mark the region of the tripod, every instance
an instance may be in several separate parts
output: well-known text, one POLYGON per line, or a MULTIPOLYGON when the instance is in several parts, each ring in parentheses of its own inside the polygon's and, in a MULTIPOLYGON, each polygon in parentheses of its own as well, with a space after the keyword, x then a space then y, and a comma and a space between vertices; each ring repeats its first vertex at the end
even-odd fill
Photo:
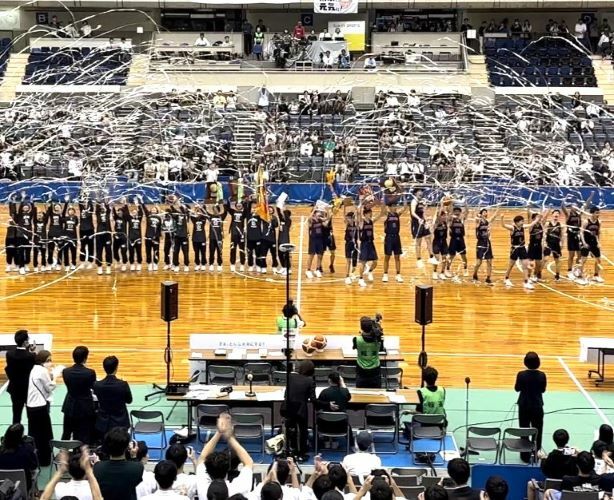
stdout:
MULTIPOLYGON (((163 387, 158 384, 154 383, 152 385, 155 390, 144 397, 146 401, 155 396, 162 394, 166 394, 168 388, 170 384, 170 372, 172 361, 171 334, 171 321, 166 319, 167 327, 167 342, 164 353, 164 361, 166 365, 166 385, 167 386, 163 387)), ((169 418, 172 411, 171 412, 167 418, 169 418)))

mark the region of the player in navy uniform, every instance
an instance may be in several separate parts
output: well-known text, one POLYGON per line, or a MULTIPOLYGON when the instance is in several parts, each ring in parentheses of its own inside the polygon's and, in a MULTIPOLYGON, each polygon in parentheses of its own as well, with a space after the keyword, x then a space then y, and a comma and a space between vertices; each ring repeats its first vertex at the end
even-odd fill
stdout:
MULTIPOLYGON (((10 272, 18 269, 17 266, 16 256, 17 250, 16 244, 17 236, 17 225, 15 220, 17 216, 17 204, 9 196, 9 219, 5 237, 6 267, 6 272, 10 272)), ((46 261, 43 261, 42 270, 45 270, 46 261)), ((45 212, 46 216, 47 212, 45 212)))
POLYGON ((372 218, 372 212, 371 208, 363 207, 359 207, 359 237, 360 241, 359 258, 359 284, 362 288, 367 286, 364 277, 366 275, 369 281, 373 281, 373 271, 377 265, 378 257, 374 242, 374 221, 372 218))
POLYGON ((400 264, 400 257, 402 253, 402 248, 400 234, 400 217, 406 210, 408 206, 404 203, 403 208, 398 211, 394 205, 382 205, 382 213, 386 212, 386 218, 384 221, 385 236, 384 241, 384 252, 383 271, 382 282, 388 282, 388 273, 390 257, 394 256, 396 275, 395 280, 400 283, 404 281, 401 275, 400 264))
POLYGON ((50 202, 48 209, 48 217, 49 223, 48 238, 49 238, 47 259, 48 261, 48 268, 55 270, 59 270, 60 266, 59 263, 61 259, 60 250, 62 246, 63 227, 62 226, 62 208, 60 204, 50 202))
POLYGON ((76 269, 77 252, 78 232, 79 218, 74 207, 68 205, 68 196, 66 196, 66 201, 64 205, 62 216, 63 232, 63 243, 61 251, 63 258, 65 271, 74 270, 76 269))
MULTIPOLYGON (((431 233, 426 220, 426 206, 423 197, 423 189, 417 187, 414 191, 414 198, 411 202, 410 206, 411 228, 411 234, 415 241, 415 249, 418 268, 423 268, 424 265, 421 259, 421 250, 423 238, 425 241, 428 253, 430 253, 432 249, 431 233)), ((430 254, 429 263, 435 265, 440 263, 430 254)))
MULTIPOLYGON (((543 259, 543 242, 544 228, 541 221, 535 224, 530 230, 529 235, 528 258, 533 267, 532 271, 533 275, 529 277, 531 281, 536 282, 542 279, 543 259)), ((528 212, 531 221, 535 221, 539 214, 529 211, 528 212)))
POLYGON ((320 270, 322 266, 322 260, 325 246, 323 225, 328 220, 325 212, 314 207, 314 208, 308 220, 309 232, 309 240, 308 257, 306 275, 309 278, 317 277, 321 277, 322 275, 320 270), (316 266, 315 273, 311 272, 314 256, 316 259, 316 266))
POLYGON ((446 277, 452 277, 451 267, 456 255, 460 255, 463 263, 463 275, 468 277, 468 265, 466 253, 465 232, 465 221, 468 214, 468 210, 466 205, 464 209, 458 206, 453 207, 451 218, 449 221, 449 229, 450 239, 448 251, 449 258, 447 262, 446 277))
POLYGON ((555 279, 557 282, 560 278, 560 267, 561 265, 560 260, 562 253, 562 246, 561 242, 562 238, 562 226, 559 220, 560 214, 560 210, 556 209, 553 210, 551 215, 552 219, 547 222, 545 228, 545 242, 546 244, 542 254, 546 257, 551 256, 555 263, 555 279))
POLYGON ((262 221, 257 212, 257 205, 250 203, 249 206, 249 216, 246 220, 246 238, 247 258, 248 268, 250 272, 260 272, 260 262, 259 258, 260 252, 259 248, 260 246, 262 231, 262 221), (254 268, 254 263, 256 264, 256 268, 254 268))
POLYGON ((34 207, 35 217, 33 229, 33 239, 32 243, 33 247, 33 264, 35 273, 39 271, 39 258, 40 256, 41 271, 45 271, 46 267, 46 259, 48 239, 47 235, 48 213, 45 211, 41 211, 34 207))
POLYGON ((112 254, 112 240, 111 217, 111 212, 107 203, 97 203, 95 208, 96 220, 96 231, 95 235, 96 249, 96 256, 97 274, 103 274, 103 254, 107 265, 106 274, 111 274, 112 254))
POLYGON ((443 281, 446 277, 445 274, 448 258, 448 244, 447 240, 448 236, 448 226, 449 216, 448 212, 444 210, 443 204, 441 204, 434 217, 433 224, 433 231, 432 252, 435 258, 438 259, 441 265, 441 269, 439 273, 437 271, 439 264, 433 264, 433 270, 432 279, 435 280, 439 279, 443 281))
MULTIPOLYGON (((330 253, 330 258, 329 269, 330 273, 334 273, 335 271, 334 265, 336 248, 336 244, 335 237, 333 231, 333 224, 332 220, 335 213, 334 209, 323 224, 322 228, 323 232, 324 246, 324 251, 328 250, 330 253)), ((319 270, 322 274, 323 271, 322 266, 320 266, 319 270)))
POLYGON ((119 207, 114 206, 112 207, 114 232, 113 237, 113 254, 116 265, 121 263, 121 271, 126 271, 128 259, 127 250, 128 243, 127 230, 127 206, 124 199, 122 200, 119 207))
POLYGON ((525 245, 525 229, 530 229, 541 220, 541 214, 539 214, 534 221, 529 224, 525 225, 523 216, 519 215, 513 218, 513 225, 506 224, 502 215, 501 222, 502 226, 510 231, 511 241, 510 257, 508 267, 505 276, 505 285, 509 287, 514 286, 510 279, 510 274, 517 261, 520 260, 524 279, 524 288, 529 289, 534 289, 534 285, 530 282, 528 272, 529 264, 527 251, 525 245))
POLYGON ((497 215, 496 210, 494 216, 489 218, 487 209, 483 208, 479 212, 476 222, 476 261, 473 273, 473 279, 475 282, 479 281, 478 273, 483 261, 486 261, 486 272, 487 276, 485 282, 488 286, 492 284, 492 267, 493 255, 492 246, 490 238, 491 232, 491 226, 497 215))
POLYGON ((280 274, 285 276, 291 264, 290 257, 290 252, 281 252, 281 245, 290 243, 290 231, 292 224, 291 211, 288 209, 283 209, 276 207, 278 222, 279 220, 278 243, 278 255, 281 268, 280 274))
POLYGON ((227 207, 227 211, 230 215, 230 226, 229 231, 231 236, 230 247, 230 268, 231 272, 235 272, 236 266, 237 250, 239 254, 240 270, 242 273, 245 268, 245 237, 246 207, 242 202, 230 202, 229 200, 227 207))
MULTIPOLYGON (((584 204, 582 209, 574 205, 567 207, 564 202, 561 205, 561 209, 566 218, 565 222, 567 237, 568 263, 568 278, 573 281, 576 277, 574 270, 574 266, 579 263, 580 259, 581 243, 580 231, 582 226, 582 220, 581 215, 582 211, 586 211, 590 205, 594 193, 591 193, 589 197, 584 204)), ((579 273, 579 269, 576 271, 579 273)))
POLYGON ((135 205, 130 211, 127 217, 128 235, 128 251, 130 267, 130 271, 141 271, 142 267, 142 222, 144 215, 144 213, 142 205, 136 197, 135 200, 135 205))
POLYGON ((580 234, 582 243, 580 267, 581 277, 576 280, 577 283, 586 284, 587 282, 583 275, 584 266, 589 255, 593 256, 595 261, 594 272, 592 280, 599 283, 603 283, 604 279, 600 276, 601 264, 600 235, 601 226, 599 218, 600 212, 597 207, 591 207, 589 217, 584 223, 580 234))
POLYGON ((347 212, 344 216, 345 222, 346 224, 344 237, 345 245, 346 273, 345 284, 351 284, 355 277, 354 273, 357 265, 359 249, 358 240, 359 227, 356 222, 355 212, 347 212))
POLYGON ((219 203, 210 207, 206 205, 205 208, 206 214, 209 221, 209 271, 214 271, 214 264, 217 263, 217 271, 221 272, 223 268, 222 252, 223 248, 223 222, 226 216, 225 207, 223 203, 219 203))
POLYGON ((80 240, 79 245, 80 262, 83 263, 87 262, 86 268, 91 269, 93 265, 95 254, 94 222, 93 218, 94 214, 94 207, 91 200, 81 200, 79 203, 79 215, 80 219, 79 224, 79 236, 80 240))
POLYGON ((162 221, 162 217, 157 206, 153 206, 150 210, 145 204, 143 204, 141 199, 141 204, 146 218, 145 241, 145 245, 146 261, 148 265, 148 271, 158 271, 159 255, 162 221))
POLYGON ((198 204, 195 204, 190 210, 190 217, 192 224, 192 244, 194 255, 195 271, 206 271, 207 266, 206 251, 206 225, 208 218, 202 207, 198 204))

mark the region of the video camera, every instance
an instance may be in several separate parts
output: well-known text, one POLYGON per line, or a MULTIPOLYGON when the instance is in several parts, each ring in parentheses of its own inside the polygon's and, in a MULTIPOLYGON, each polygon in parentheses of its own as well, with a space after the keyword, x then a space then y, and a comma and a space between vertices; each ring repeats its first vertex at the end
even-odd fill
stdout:
POLYGON ((376 313, 374 318, 365 317, 361 318, 361 324, 362 336, 366 341, 371 342, 382 342, 384 333, 383 328, 381 324, 383 317, 380 313, 376 313))

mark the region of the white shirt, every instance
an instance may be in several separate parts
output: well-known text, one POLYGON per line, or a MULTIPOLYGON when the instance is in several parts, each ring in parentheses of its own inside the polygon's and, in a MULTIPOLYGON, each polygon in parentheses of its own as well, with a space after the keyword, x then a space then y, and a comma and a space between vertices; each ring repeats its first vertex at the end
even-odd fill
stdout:
POLYGON ((418 107, 420 104, 420 98, 416 95, 414 95, 410 94, 407 99, 407 104, 411 107, 418 107))
MULTIPOLYGON (((300 500, 301 496, 301 490, 287 485, 281 486, 282 492, 282 500, 300 500)), ((262 487, 264 483, 259 483, 249 495, 247 496, 248 500, 260 500, 262 487)))
POLYGON ((578 38, 583 38, 587 30, 586 24, 582 23, 577 23, 574 28, 575 32, 575 36, 578 38))
POLYGON ((268 107, 269 103, 268 93, 266 92, 262 93, 260 93, 258 99, 258 106, 264 107, 268 107))
POLYGON ((398 164, 393 162, 389 162, 386 166, 386 175, 389 176, 397 176, 398 174, 398 164))
POLYGON ((52 393, 56 386, 55 382, 52 380, 50 372, 45 366, 39 365, 35 365, 30 372, 29 379, 26 407, 35 408, 45 406, 47 402, 52 400, 52 393))
POLYGON ((598 42, 598 46, 600 47, 605 43, 609 43, 609 37, 604 33, 603 33, 600 38, 598 42))
POLYGON ((158 486, 155 478, 154 471, 144 470, 142 478, 142 482, 137 485, 136 490, 137 498, 140 499, 144 497, 153 494, 157 490, 158 486))
POLYGON ((191 500, 193 500, 196 495, 197 491, 197 487, 196 476, 184 473, 178 473, 177 478, 173 484, 172 489, 176 492, 181 494, 185 494, 191 500))
POLYGON ((586 107, 586 114, 589 116, 598 116, 599 114, 599 108, 600 107, 596 106, 593 102, 586 107))
POLYGON ((91 26, 88 24, 89 25, 84 25, 81 27, 81 31, 83 35, 84 36, 88 36, 91 34, 92 30, 91 26))
POLYGON ((131 51, 132 49, 132 43, 128 41, 120 41, 120 42, 119 46, 121 50, 126 51, 131 51))
POLYGON ((202 38, 200 37, 195 41, 194 46, 201 46, 208 47, 211 45, 209 41, 205 38, 204 37, 202 38))
POLYGON ((64 483, 61 482, 56 485, 54 492, 56 498, 60 499, 64 497, 74 496, 80 500, 92 500, 92 495, 90 486, 88 480, 76 480, 72 479, 68 482, 64 483))
POLYGON ((323 32, 319 34, 318 38, 320 41, 325 40, 332 40, 332 34, 327 32, 323 32))
POLYGON ((169 171, 172 172, 181 172, 181 171, 183 167, 183 161, 180 159, 171 159, 169 163, 169 171))
POLYGON ((73 158, 68 161, 68 171, 71 175, 75 176, 79 176, 82 175, 83 161, 79 159, 75 159, 73 158))
POLYGON ((370 57, 366 59, 364 63, 364 67, 367 69, 372 69, 377 67, 377 65, 376 60, 372 57, 370 57))
POLYGON ((313 146, 311 142, 305 142, 300 145, 300 155, 303 156, 311 156, 313 153, 313 146))
POLYGON ((209 168, 205 170, 205 181, 206 183, 210 183, 217 182, 218 176, 218 170, 215 168, 209 168))
POLYGON ((343 460, 342 465, 350 475, 365 476, 369 476, 372 470, 381 468, 381 459, 377 455, 365 452, 358 452, 346 456, 343 460))
POLYGON ((236 108, 236 97, 231 95, 226 98, 226 109, 229 110, 235 110, 236 108))
MULTIPOLYGON (((253 480, 253 472, 251 467, 243 467, 239 474, 232 482, 226 481, 229 496, 236 494, 240 494, 247 495, 252 490, 253 480)), ((206 499, 208 489, 212 481, 207 472, 204 464, 200 463, 197 467, 196 472, 196 482, 198 497, 202 499, 206 499)))
POLYGON ((323 59, 323 64, 326 66, 332 66, 334 63, 334 59, 332 55, 328 55, 324 54, 323 59))
POLYGON ((158 490, 154 493, 140 498, 144 500, 154 500, 162 498, 166 499, 179 500, 189 500, 188 496, 181 495, 172 490, 158 490))
POLYGON ((398 107, 399 105, 399 103, 397 97, 393 95, 386 97, 385 107, 398 107))

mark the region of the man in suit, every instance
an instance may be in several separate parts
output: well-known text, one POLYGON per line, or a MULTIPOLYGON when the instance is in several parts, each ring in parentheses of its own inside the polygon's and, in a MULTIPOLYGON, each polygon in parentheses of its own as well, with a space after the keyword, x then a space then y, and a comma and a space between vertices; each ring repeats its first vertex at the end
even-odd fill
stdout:
POLYGON ((286 419, 286 425, 291 429, 296 430, 296 439, 290 441, 296 450, 298 456, 298 460, 303 462, 308 459, 308 403, 316 400, 315 392, 314 365, 310 360, 302 360, 297 365, 297 371, 290 374, 288 401, 288 409, 285 408, 285 401, 282 407, 282 414, 286 419))
POLYGON ((19 330, 14 334, 15 342, 17 346, 15 350, 7 351, 5 372, 8 378, 9 382, 7 390, 11 397, 12 404, 13 424, 20 423, 23 410, 27 397, 29 378, 30 373, 35 362, 34 345, 29 345, 29 336, 27 330, 19 330))
POLYGON ((96 421, 96 431, 102 435, 105 435, 107 431, 115 427, 130 428, 130 421, 126 404, 132 403, 132 396, 130 388, 127 382, 117 378, 116 375, 119 363, 117 356, 107 356, 102 363, 107 376, 94 384, 94 391, 99 403, 99 409, 96 421))
POLYGON ((67 393, 62 408, 64 416, 62 440, 76 439, 86 444, 92 444, 95 415, 95 411, 92 392, 96 377, 95 371, 85 366, 90 352, 86 346, 77 346, 72 353, 74 365, 63 370, 63 379, 66 385, 67 393))

